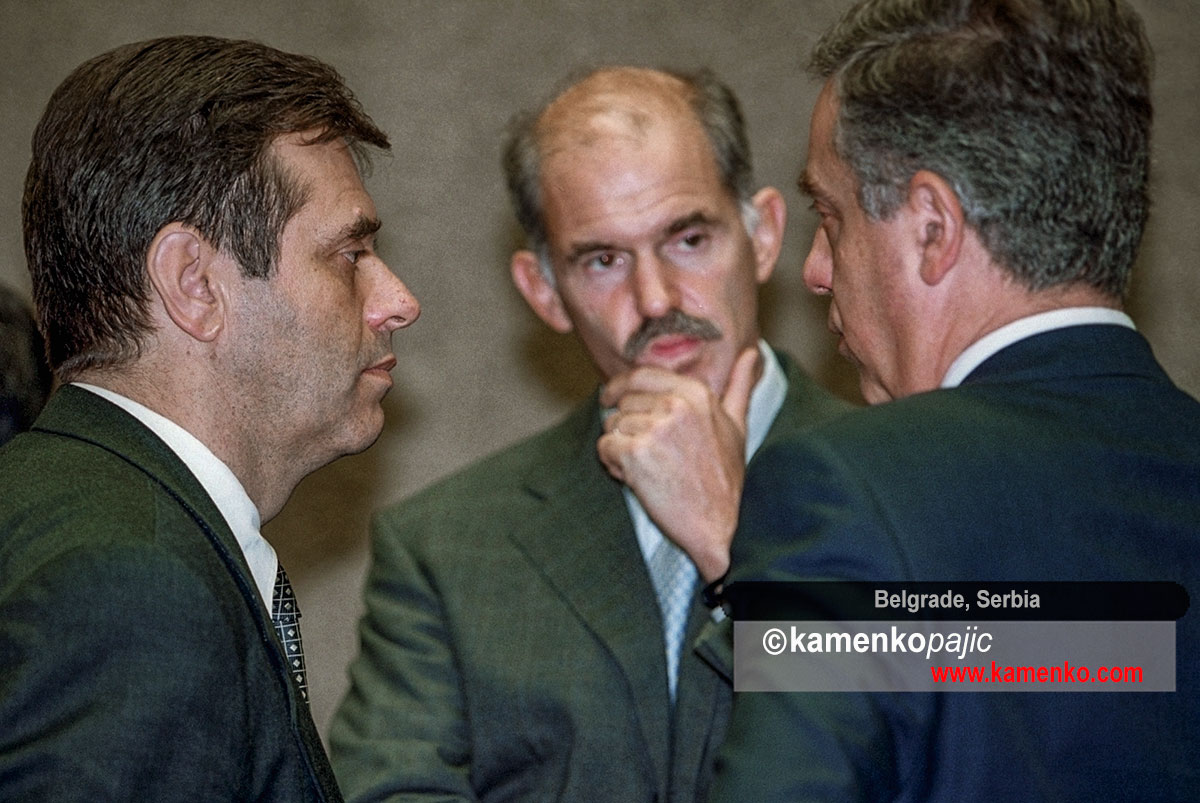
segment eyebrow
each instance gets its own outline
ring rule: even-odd
[[[363,215],[359,215],[356,219],[333,234],[327,241],[331,244],[339,244],[344,242],[362,239],[378,232],[382,225],[380,220]]]
[[[670,236],[697,225],[712,225],[715,221],[708,215],[701,211],[696,211],[672,221],[662,230],[665,235]],[[613,244],[600,241],[585,241],[574,245],[565,255],[567,260],[572,262],[586,254],[599,251],[618,250]]]
[[[797,186],[800,192],[812,198],[816,198],[822,195],[822,194],[811,175],[806,169],[797,180]]]
[[[585,241],[574,245],[565,255],[566,260],[571,263],[576,261],[585,254],[601,251],[614,250],[612,245],[599,241]]]
[[[666,227],[666,233],[669,235],[674,234],[696,225],[710,225],[714,223],[713,219],[701,211],[696,211],[688,215],[674,221]]]

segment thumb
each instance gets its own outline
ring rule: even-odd
[[[722,407],[727,415],[739,425],[744,433],[746,425],[746,419],[751,393],[759,375],[760,354],[758,348],[754,346],[746,349],[738,356],[731,371],[728,385],[721,401]]]

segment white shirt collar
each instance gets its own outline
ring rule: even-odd
[[[209,495],[233,533],[250,567],[254,580],[266,607],[270,610],[277,567],[277,557],[273,549],[260,533],[260,514],[233,471],[199,440],[177,424],[141,404],[113,391],[85,383],[76,382],[72,384],[96,394],[118,406],[136,418],[158,436],[185,465]]]
[[[1125,313],[1115,309],[1099,307],[1071,307],[1040,313],[1016,320],[989,333],[972,344],[954,360],[941,383],[942,388],[956,387],[984,361],[1008,346],[1034,335],[1071,326],[1094,324],[1117,325],[1136,328],[1131,318]]]
[[[758,346],[763,362],[763,372],[751,395],[747,416],[746,462],[748,462],[761,445],[785,400],[787,389],[787,380],[777,357],[765,341],[760,340]]]

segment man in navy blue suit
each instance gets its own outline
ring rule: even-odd
[[[1200,538],[1200,403],[1174,386],[1121,306],[1148,211],[1151,55],[1141,21],[1123,0],[869,0],[858,4],[816,46],[810,68],[825,83],[815,107],[802,186],[821,218],[803,273],[810,290],[830,298],[829,324],[843,353],[859,367],[863,395],[874,404],[763,451],[750,468],[730,561],[706,562],[705,579],[753,580],[996,581],[1168,580],[1195,591]],[[1176,693],[738,693],[718,767],[714,800],[1200,800],[1199,612],[1192,610],[1178,621]],[[713,660],[729,670],[727,646],[715,639],[706,645]]]

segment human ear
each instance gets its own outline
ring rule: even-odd
[[[217,252],[196,230],[181,223],[170,223],[162,228],[153,239],[147,253],[146,265],[150,282],[167,315],[178,328],[196,340],[207,342],[214,340],[223,325],[225,310],[224,300],[216,285],[213,264]]]
[[[765,187],[755,194],[751,201],[757,213],[758,221],[756,228],[750,234],[754,250],[756,266],[755,274],[758,284],[766,282],[772,274],[781,250],[787,214],[786,203],[781,193],[773,187]]]
[[[919,271],[922,281],[931,286],[939,284],[957,263],[965,232],[964,214],[957,194],[947,181],[938,174],[922,169],[910,179],[908,203],[915,238],[921,253]]]
[[[573,325],[566,311],[556,287],[544,273],[541,261],[535,252],[528,250],[519,250],[513,254],[511,261],[511,272],[514,283],[523,297],[540,319],[557,332],[565,334],[573,330]]]

